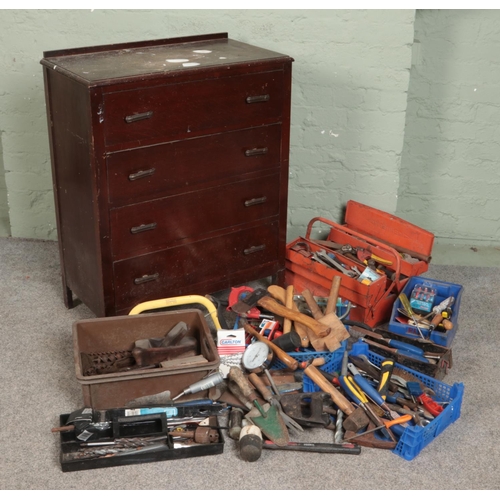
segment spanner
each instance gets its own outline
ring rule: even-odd
[[[331,267],[335,268],[344,274],[352,278],[356,278],[357,276],[356,272],[352,270],[347,270],[340,264],[330,257],[324,250],[321,250],[314,253],[313,260],[315,256],[316,260]]]

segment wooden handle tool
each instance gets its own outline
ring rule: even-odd
[[[261,298],[258,302],[260,306],[268,310],[285,318],[288,318],[296,322],[303,324],[312,330],[317,335],[321,337],[325,337],[331,332],[331,328],[319,322],[313,318],[302,313],[293,310],[281,305],[274,299],[269,296],[266,296]]]
[[[340,287],[340,276],[338,280],[333,280],[331,289],[325,312],[332,308],[332,311],[323,315],[312,294],[308,289],[303,289],[302,294],[314,317],[317,321],[331,328],[330,333],[322,339],[324,341],[323,348],[332,352],[340,347],[340,343],[349,337],[349,333],[334,311],[336,304],[338,295],[338,291]],[[331,306],[332,302],[335,306]]]
[[[347,415],[349,415],[354,412],[355,409],[351,402],[326,379],[318,370],[315,366],[309,365],[303,372],[325,392],[331,396],[333,402],[337,405],[339,409]]]
[[[332,313],[336,313],[336,306],[339,294],[340,287],[341,283],[341,277],[336,275],[333,279],[331,288],[329,296],[325,310],[325,315]]]
[[[295,329],[301,338],[301,346],[305,348],[310,346],[311,341],[311,335],[313,335],[310,329],[308,329],[305,325],[298,323],[294,323]],[[286,290],[278,285],[271,285],[268,287],[268,291],[273,298],[278,301],[285,305],[286,303]],[[293,302],[292,306],[292,310],[299,312],[298,306]],[[318,349],[314,348],[317,350],[325,350],[323,349]]]
[[[288,308],[293,310],[293,301],[294,289],[293,285],[291,285],[286,288],[285,302],[284,305]],[[283,328],[283,334],[289,333],[291,331],[292,327],[292,320],[289,318],[284,317]]]
[[[283,362],[286,366],[292,370],[296,370],[298,367],[298,361],[293,358],[288,354],[272,342],[265,337],[259,334],[252,326],[245,322],[243,325],[245,331],[253,336],[258,340],[263,342],[271,348],[278,359]]]
[[[308,306],[311,311],[313,318],[317,320],[320,320],[324,315],[317,303],[313,295],[310,290],[306,289],[302,290],[302,295]]]

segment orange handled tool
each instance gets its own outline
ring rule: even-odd
[[[375,431],[383,429],[388,429],[393,426],[399,424],[404,424],[408,422],[408,421],[412,419],[412,415],[403,415],[393,420],[381,420],[384,424],[383,426],[379,426],[359,434],[355,434],[355,435],[349,438],[342,440],[345,442],[364,435],[375,432]]]

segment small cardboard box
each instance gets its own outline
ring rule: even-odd
[[[199,309],[184,309],[184,310],[82,320],[74,323],[73,328],[74,357],[77,381],[82,385],[83,405],[99,409],[106,409],[125,406],[131,401],[140,397],[154,395],[169,390],[173,398],[190,385],[219,370],[220,359],[209,326]],[[169,362],[169,367],[127,371],[96,375],[84,375],[81,353],[101,353],[131,350],[134,346],[136,340],[162,337],[181,320],[189,326],[188,336],[197,339],[199,352],[205,359],[188,366],[182,365],[182,357],[178,366]],[[208,390],[196,394],[196,399],[208,398]]]

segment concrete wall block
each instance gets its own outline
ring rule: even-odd
[[[385,171],[394,174],[394,169],[399,168],[400,156],[393,152],[392,153],[383,151],[372,151],[368,157],[364,151],[347,151],[345,157],[344,164],[346,168],[352,171],[357,172],[372,171],[383,172]]]
[[[360,148],[363,152],[371,150],[392,152],[399,154],[402,152],[404,139],[398,132],[405,125],[397,125],[401,123],[404,124],[405,118],[404,113],[394,113],[390,115],[385,115],[369,129],[365,129],[360,138]]]

